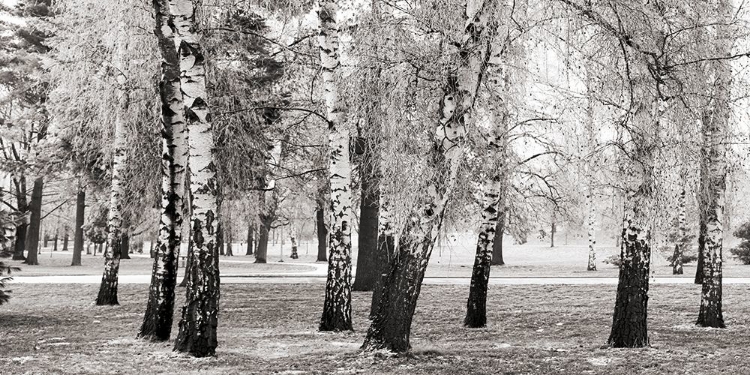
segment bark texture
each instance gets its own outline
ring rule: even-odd
[[[352,288],[355,291],[372,291],[379,276],[379,271],[377,267],[379,202],[380,194],[375,171],[375,158],[373,154],[373,148],[362,138],[362,162],[360,168],[361,197],[360,202],[360,222],[359,228],[357,270]]]
[[[461,57],[456,63],[456,70],[449,75],[439,107],[440,121],[437,127],[428,161],[437,176],[428,182],[419,208],[412,211],[399,239],[399,244],[384,281],[376,312],[362,347],[367,351],[382,349],[398,352],[408,351],[410,347],[409,339],[412,320],[425,271],[440,229],[448,200],[456,180],[458,165],[463,154],[460,144],[465,136],[467,123],[471,122],[470,115],[487,61],[486,35],[489,18],[493,15],[495,2],[471,0],[466,3],[465,18],[466,22],[459,53]]]
[[[678,211],[679,239],[677,244],[675,244],[675,249],[672,262],[673,275],[679,275],[683,274],[683,259],[684,249],[687,245],[685,240],[687,231],[686,224],[686,192],[683,186],[678,199]]]
[[[184,116],[176,38],[170,26],[171,19],[167,2],[163,0],[154,0],[153,5],[155,12],[155,33],[158,39],[162,59],[159,89],[161,105],[162,149],[161,213],[148,299],[143,321],[138,336],[153,341],[165,341],[170,338],[174,312],[175,292],[179,262],[179,254],[182,241],[182,209],[184,202],[185,186],[184,186],[187,161],[187,131]]]
[[[636,109],[633,120],[635,129],[632,133],[633,160],[628,163],[629,186],[626,192],[620,256],[621,261],[612,328],[607,344],[612,347],[643,347],[649,345],[647,326],[647,315],[650,265],[651,255],[651,224],[654,199],[653,154],[653,146],[650,134],[658,125],[659,113],[655,107],[660,107],[655,100],[653,105],[640,104]]]
[[[79,184],[76,200],[76,211],[75,222],[74,239],[73,254],[71,266],[82,266],[81,260],[84,242],[83,230],[82,226],[84,225],[85,213],[85,195],[86,197],[85,187]]]
[[[125,134],[125,119],[129,98],[128,89],[126,88],[127,80],[124,73],[122,57],[126,48],[124,24],[120,23],[118,34],[119,41],[117,42],[114,65],[119,68],[118,83],[121,87],[118,91],[118,100],[115,118],[114,147],[114,154],[112,168],[111,186],[107,228],[107,247],[104,251],[105,262],[103,275],[96,303],[98,305],[118,305],[118,277],[120,261],[120,250],[123,220],[121,210],[123,192],[122,177],[125,167],[128,146]]]
[[[28,265],[38,265],[38,250],[40,237],[41,221],[42,196],[43,190],[43,177],[39,176],[34,181],[30,205],[31,216],[28,234],[27,243],[28,253],[24,263]]]
[[[187,281],[185,302],[174,347],[176,351],[185,352],[196,357],[214,356],[218,342],[217,335],[220,290],[218,249],[216,241],[217,227],[217,201],[218,189],[212,152],[215,148],[207,97],[205,70],[205,56],[200,41],[200,36],[196,31],[196,4],[189,0],[169,0],[169,10],[172,17],[171,27],[179,43],[178,53],[180,61],[180,80],[183,99],[185,120],[188,132],[191,209],[191,226],[189,251],[193,257],[190,267],[185,271],[190,274]]]
[[[337,7],[336,0],[319,0],[320,7],[318,14],[320,29],[318,38],[322,70],[324,95],[328,125],[329,141],[328,145],[329,157],[329,167],[331,222],[328,247],[328,273],[323,311],[319,327],[320,331],[340,331],[353,330],[351,318],[351,275],[352,271],[351,256],[351,176],[349,135],[343,120],[343,102],[338,99],[338,90],[335,77],[339,70],[339,33],[337,21]]]
[[[326,227],[325,220],[325,208],[320,206],[316,210],[316,223],[318,244],[318,248],[317,257],[316,261],[327,261],[327,239],[328,231]]]
[[[703,159],[707,164],[705,168],[706,175],[702,176],[701,203],[705,204],[699,209],[704,213],[706,227],[703,254],[703,276],[700,309],[697,324],[704,327],[725,328],[722,310],[722,258],[724,225],[727,219],[724,214],[725,210],[727,164],[725,143],[731,112],[729,105],[732,70],[730,63],[722,60],[712,64],[715,68],[712,81],[716,81],[712,109],[708,115],[704,116],[703,127]],[[727,32],[720,31],[717,43],[718,52],[727,55],[731,52],[731,41]],[[723,22],[730,23],[732,16],[732,4],[727,0],[720,0],[718,8],[718,12]]]
[[[28,222],[24,219],[21,223],[16,226],[14,249],[12,260],[26,260],[24,253],[26,246],[26,241],[28,226]],[[13,179],[15,187],[18,212],[25,214],[28,209],[28,204],[26,192],[26,177],[23,175]]]
[[[591,92],[588,93],[586,120],[586,135],[585,172],[585,185],[586,192],[585,201],[588,248],[588,258],[587,271],[596,271],[596,257],[595,246],[596,242],[595,233],[595,226],[596,208],[594,200],[594,194],[593,157],[596,146],[596,136],[594,124],[594,98]],[[587,78],[589,89],[591,91],[591,81]]]

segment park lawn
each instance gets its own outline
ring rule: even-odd
[[[171,343],[149,343],[134,338],[141,321],[147,292],[147,285],[120,285],[120,307],[99,307],[92,305],[98,285],[27,285],[12,285],[14,299],[0,307],[0,373],[9,374],[302,374],[310,373],[419,374],[447,373],[452,374],[496,373],[507,374],[684,374],[746,373],[750,363],[746,350],[750,343],[750,303],[746,297],[750,289],[749,285],[727,285],[724,291],[726,330],[694,328],[699,300],[699,287],[692,285],[656,285],[652,287],[649,320],[652,349],[607,349],[603,347],[609,333],[616,286],[560,286],[556,285],[492,286],[489,298],[488,328],[468,330],[461,326],[468,287],[458,286],[424,286],[413,324],[412,336],[413,354],[409,356],[362,355],[358,350],[368,326],[370,293],[353,293],[354,333],[318,333],[316,328],[323,301],[324,285],[308,284],[275,285],[271,284],[223,285],[217,358],[196,359],[171,352]]]

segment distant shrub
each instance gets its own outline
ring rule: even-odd
[[[18,219],[17,217],[4,211],[0,211],[0,258],[6,258],[12,256],[11,242],[13,230]],[[5,289],[5,283],[13,279],[10,277],[3,277],[6,275],[10,275],[12,271],[17,271],[20,269],[1,262],[0,263],[0,305],[6,302],[10,299],[10,291]]]
[[[731,249],[730,250],[734,257],[746,265],[750,265],[750,222],[741,225],[733,234],[734,236],[743,240],[738,247]]]
[[[730,249],[730,251],[733,255],[736,258],[740,261],[745,265],[750,265],[750,244],[746,241],[739,246],[735,248]]]

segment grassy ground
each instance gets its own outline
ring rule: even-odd
[[[324,292],[324,285],[223,285],[219,332],[220,344],[217,358],[195,359],[173,353],[170,343],[154,344],[134,339],[141,321],[147,285],[121,285],[119,307],[97,307],[92,304],[97,285],[13,285],[14,297],[10,303],[0,307],[0,371],[4,374],[302,374],[306,373],[425,374],[443,373],[458,374],[492,373],[511,374],[746,374],[750,361],[745,350],[750,344],[750,285],[725,286],[725,312],[728,328],[724,330],[701,329],[694,326],[699,300],[699,288],[693,285],[657,285],[652,288],[649,310],[649,327],[653,347],[646,349],[607,349],[602,347],[608,336],[614,299],[614,286],[513,286],[493,287],[490,292],[489,327],[470,331],[461,326],[467,288],[456,286],[425,286],[416,313],[412,332],[413,356],[393,358],[361,354],[358,349],[368,325],[369,293],[353,293],[354,333],[318,333],[316,329]]]

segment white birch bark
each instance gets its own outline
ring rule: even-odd
[[[121,208],[123,191],[121,176],[125,167],[127,155],[127,142],[125,136],[124,122],[129,100],[127,84],[127,79],[124,74],[125,70],[124,54],[127,48],[126,37],[126,27],[123,20],[119,22],[118,27],[117,39],[115,43],[115,51],[112,64],[116,72],[117,102],[114,110],[115,114],[114,144],[110,196],[107,229],[107,246],[104,254],[105,260],[104,270],[99,292],[96,301],[96,305],[118,305],[118,299],[117,295],[120,258],[121,228],[122,224]]]
[[[175,346],[175,350],[189,353],[194,356],[199,357],[214,355],[217,344],[216,330],[218,323],[219,281],[217,233],[217,193],[218,189],[213,155],[214,141],[207,98],[205,70],[205,57],[199,34],[196,31],[196,5],[190,0],[169,0],[169,9],[173,19],[173,30],[177,36],[178,50],[180,61],[180,80],[183,97],[185,116],[188,133],[190,185],[192,203],[190,252],[193,258],[190,264],[186,298]]]
[[[323,313],[320,324],[320,331],[333,331],[352,330],[351,315],[351,275],[352,271],[351,258],[351,171],[349,151],[349,134],[345,126],[343,102],[339,100],[336,76],[340,72],[339,49],[339,33],[337,19],[337,0],[319,0],[319,13],[320,31],[318,38],[320,52],[324,94],[329,135],[329,165],[331,221],[329,236],[329,244],[328,273]]]
[[[174,33],[170,26],[170,17],[166,0],[155,0],[156,23],[155,30],[162,56],[160,88],[162,137],[162,191],[160,225],[155,254],[148,302],[139,336],[156,341],[164,341],[169,339],[172,325],[176,281],[180,246],[182,242],[182,212],[188,154],[187,138],[181,89],[179,63]]]
[[[595,234],[595,209],[593,179],[593,155],[595,151],[596,143],[596,136],[594,124],[595,119],[594,116],[593,96],[591,92],[592,79],[588,78],[587,81],[588,90],[585,129],[586,138],[585,169],[585,181],[586,195],[585,200],[588,248],[588,260],[587,271],[596,271]]]
[[[701,303],[697,324],[706,327],[725,328],[722,309],[722,257],[725,216],[726,179],[727,171],[725,139],[731,112],[729,107],[732,70],[729,61],[717,61],[710,65],[715,68],[713,83],[716,81],[711,114],[703,126],[704,157],[707,163],[703,197],[706,226]],[[717,55],[728,56],[731,52],[731,36],[724,28],[720,28],[717,37]],[[732,4],[727,0],[719,0],[718,5],[718,14],[723,25],[730,25],[732,16]]]

